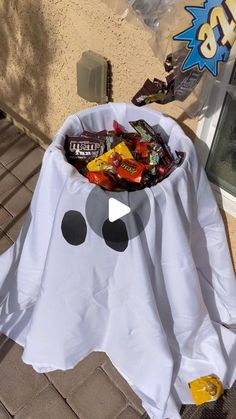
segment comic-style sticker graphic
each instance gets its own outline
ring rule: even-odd
[[[191,27],[174,36],[172,40],[184,41],[188,42],[187,48],[190,50],[180,70],[185,71],[195,66],[197,66],[200,71],[206,69],[216,77],[218,74],[218,66],[220,62],[226,62],[229,57],[230,51],[236,39],[236,0],[206,0],[203,6],[186,6],[185,10],[193,16]]]

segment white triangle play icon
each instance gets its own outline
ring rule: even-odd
[[[114,198],[109,198],[109,205],[108,209],[109,219],[110,222],[113,222],[124,216],[131,212],[131,211],[130,207],[126,205]]]

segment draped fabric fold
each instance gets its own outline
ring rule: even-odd
[[[182,403],[193,403],[187,382],[202,376],[212,374],[218,376],[225,388],[230,388],[236,377],[236,284],[223,223],[206,175],[199,161],[192,143],[174,120],[148,108],[140,109],[128,104],[108,104],[77,113],[68,118],[45,153],[40,174],[29,210],[21,231],[14,245],[0,256],[0,331],[19,343],[24,348],[22,359],[40,373],[61,369],[70,369],[92,351],[105,351],[114,365],[140,398],[145,409],[152,419],[179,418],[179,410]],[[99,186],[91,184],[65,160],[63,142],[66,134],[73,135],[79,134],[83,129],[94,131],[111,128],[113,120],[117,120],[124,128],[130,131],[129,121],[143,118],[166,138],[171,149],[185,152],[185,159],[180,167],[176,168],[169,177],[146,191],[151,210],[150,218],[144,230],[137,236],[129,240],[127,248],[121,253],[109,247],[104,239],[94,232],[86,218],[86,202],[91,191]],[[62,233],[62,219],[69,210],[81,213],[86,224],[86,238],[82,244],[74,247],[66,241]],[[94,202],[94,212],[98,203]]]

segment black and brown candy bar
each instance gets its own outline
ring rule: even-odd
[[[142,87],[136,94],[132,99],[132,103],[136,105],[137,106],[143,106],[153,102],[162,103],[166,103],[167,98],[166,97],[168,93],[166,83],[160,80],[156,79],[153,82],[149,79],[147,79]]]
[[[185,47],[173,53],[168,55],[164,64],[165,70],[169,73],[166,77],[166,81],[162,81],[158,79],[151,80],[147,79],[142,87],[135,95],[132,99],[132,103],[139,107],[153,102],[161,104],[165,104],[175,100],[184,101],[192,92],[200,80],[203,74],[195,68],[182,72],[181,67],[188,53]]]
[[[131,121],[129,122],[131,125],[136,131],[140,136],[142,140],[150,143],[150,148],[154,151],[158,152],[164,164],[168,165],[173,161],[173,157],[170,151],[168,146],[163,140],[160,134],[155,132],[155,130],[144,120],[139,120],[135,121]]]
[[[164,63],[164,67],[166,72],[170,72],[173,68],[173,54],[168,54]]]
[[[76,160],[80,160],[86,162],[92,160],[104,152],[105,142],[101,137],[95,137],[94,133],[89,133],[85,132],[78,136],[66,136],[64,145],[66,157],[71,164]]]
[[[140,120],[134,121],[129,121],[130,125],[132,126],[142,139],[142,141],[146,141],[149,142],[155,139],[156,135],[156,133],[155,131],[145,120],[141,119]]]

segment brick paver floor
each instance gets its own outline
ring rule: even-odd
[[[72,369],[65,371],[58,370],[47,374],[39,374],[30,366],[24,363],[21,358],[23,348],[0,333],[0,419],[5,419],[13,417],[17,419],[129,419],[148,418],[139,398],[115,368],[105,352],[92,352]],[[0,119],[0,255],[16,240],[30,202],[37,179],[44,150],[27,136],[16,128],[6,119]],[[182,409],[184,419],[192,418],[211,419],[235,419],[236,415],[225,416],[221,401],[220,410],[223,415],[219,417],[212,403],[206,417],[203,411],[191,406]]]

